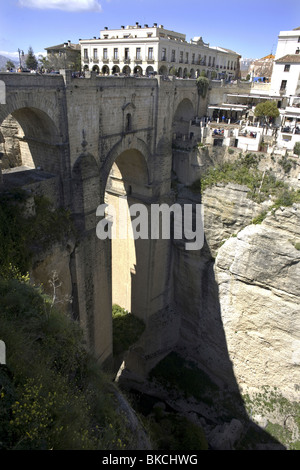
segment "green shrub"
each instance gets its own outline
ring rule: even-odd
[[[14,279],[10,280],[1,279],[0,284],[0,323],[1,339],[6,343],[7,361],[7,371],[0,370],[0,408],[1,412],[0,449],[38,449],[71,450],[123,449],[134,438],[126,426],[126,420],[117,410],[117,405],[112,392],[112,386],[93,358],[87,351],[82,331],[77,323],[50,305],[51,301],[40,289]]]
[[[145,325],[143,321],[134,315],[127,311],[121,307],[115,304],[112,309],[113,325],[113,347],[114,355],[117,355],[125,351],[139,339],[145,328]]]
[[[0,200],[0,276],[8,278],[14,277],[14,270],[18,270],[21,275],[28,271],[34,251],[40,250],[44,250],[56,241],[61,241],[64,237],[75,234],[69,211],[62,208],[54,210],[48,200],[43,197],[35,197],[35,216],[24,217],[24,211],[23,206],[26,201],[27,195],[21,191],[12,193],[8,193],[1,195]]]
[[[218,184],[223,184],[234,183],[247,186],[250,190],[247,196],[259,204],[268,199],[270,195],[274,197],[275,201],[273,206],[275,209],[281,206],[289,206],[300,201],[300,190],[289,189],[287,184],[277,179],[271,171],[261,172],[258,167],[261,156],[249,153],[244,156],[240,155],[236,161],[231,163],[227,162],[208,169],[204,175],[190,186],[191,190],[197,193],[203,193],[208,188]]]

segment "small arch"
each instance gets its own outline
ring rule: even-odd
[[[89,71],[89,66],[88,65],[84,65],[83,70],[85,71]]]
[[[142,75],[143,73],[142,67],[140,66],[135,66],[134,71],[135,74]]]
[[[102,68],[102,74],[107,75],[109,75],[110,74],[110,70],[108,66],[106,65],[105,64]]]
[[[130,67],[127,65],[126,64],[123,68],[122,72],[126,75],[130,75],[131,71]]]
[[[95,73],[99,74],[100,70],[98,65],[94,65],[92,69],[92,71],[97,72]]]
[[[180,66],[177,71],[177,76],[180,78],[182,78],[183,74],[182,69]]]
[[[168,70],[166,66],[164,65],[160,67],[159,71],[159,75],[163,75],[166,76],[168,74]]]
[[[115,65],[114,65],[112,69],[112,74],[120,73],[120,69],[119,66]]]
[[[183,73],[183,78],[187,78],[188,74],[188,72],[187,68],[184,68]]]
[[[192,68],[190,71],[190,78],[195,79],[195,70]]]
[[[148,66],[146,69],[146,75],[148,75],[154,72],[154,68],[152,66]]]

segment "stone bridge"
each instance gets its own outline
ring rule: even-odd
[[[164,79],[159,76],[155,78],[99,77],[92,74],[84,79],[72,78],[70,71],[62,71],[60,75],[0,74],[0,144],[5,142],[5,135],[1,131],[7,119],[12,118],[19,124],[17,136],[20,152],[20,164],[27,168],[34,168],[58,180],[56,195],[59,204],[71,210],[80,235],[80,241],[70,256],[70,268],[75,314],[85,329],[90,347],[102,363],[112,356],[112,303],[117,303],[143,319],[147,327],[137,357],[138,368],[143,369],[147,360],[158,356],[171,348],[176,341],[179,321],[173,306],[173,294],[171,241],[146,239],[112,241],[99,239],[96,235],[96,228],[100,218],[96,216],[97,207],[104,202],[115,204],[120,196],[126,196],[129,206],[135,202],[141,202],[147,207],[154,203],[174,203],[174,194],[171,189],[172,169],[172,141],[175,135],[184,138],[199,137],[199,127],[192,128],[191,121],[197,116],[205,115],[206,103],[199,100],[195,80]]]

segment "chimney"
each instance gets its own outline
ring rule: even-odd
[[[154,23],[154,27],[157,27],[157,23]]]
[[[105,30],[108,30],[108,28],[109,27],[105,26]]]

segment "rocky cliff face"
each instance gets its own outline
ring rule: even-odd
[[[231,238],[218,250],[215,266],[215,275],[218,286],[222,320],[229,354],[239,386],[245,391],[257,390],[264,386],[277,387],[286,398],[295,399],[299,398],[300,378],[300,328],[299,321],[300,299],[300,253],[299,249],[300,235],[300,204],[290,207],[282,208],[268,215],[261,225],[250,225],[239,232],[237,237]]]
[[[257,392],[264,386],[276,388],[288,399],[295,400],[299,396],[300,380],[299,368],[300,362],[300,332],[299,325],[300,291],[298,279],[300,274],[300,205],[282,208],[270,213],[261,224],[252,225],[251,220],[268,207],[268,201],[263,207],[247,198],[247,188],[236,185],[208,188],[203,195],[206,243],[201,252],[186,252],[177,245],[175,252],[175,283],[178,287],[175,294],[176,303],[182,315],[181,332],[181,347],[207,371],[225,385],[233,388],[238,387],[241,392]]]

